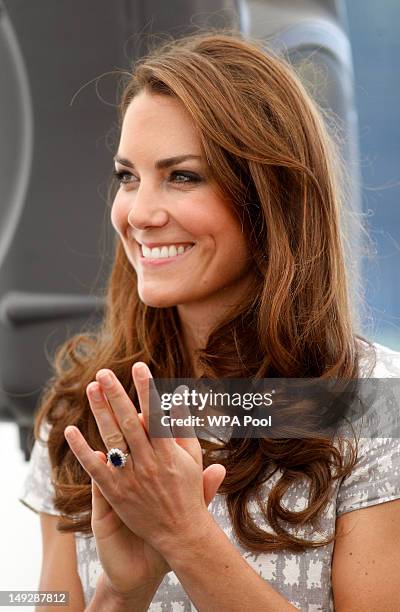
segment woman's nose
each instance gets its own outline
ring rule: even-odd
[[[145,193],[141,186],[135,194],[128,215],[128,222],[133,228],[142,229],[149,227],[161,227],[168,222],[168,213],[160,198],[160,194],[156,195],[155,192],[148,189]]]

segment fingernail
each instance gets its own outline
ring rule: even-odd
[[[73,427],[69,426],[65,429],[64,434],[66,434],[70,439],[74,439],[76,436],[76,431]]]
[[[140,364],[140,365],[135,366],[135,371],[139,378],[143,379],[146,378],[147,374],[147,368],[144,364]]]
[[[101,401],[103,399],[102,394],[98,385],[94,385],[90,387],[89,392],[93,399],[97,401]]]
[[[100,382],[104,387],[108,388],[112,386],[113,384],[113,379],[110,373],[106,372],[103,372],[97,376]]]

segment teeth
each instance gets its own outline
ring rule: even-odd
[[[144,245],[141,245],[142,253],[145,258],[154,259],[174,257],[183,253],[194,245],[186,245],[188,246],[179,245],[178,247],[174,245],[159,247],[155,247],[151,249]]]

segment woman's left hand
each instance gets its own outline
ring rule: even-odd
[[[169,546],[183,541],[199,532],[204,533],[212,518],[208,512],[204,497],[203,482],[202,451],[197,438],[182,438],[177,441],[172,437],[149,437],[141,424],[135,407],[117,378],[110,370],[100,370],[96,377],[109,403],[130,452],[127,465],[121,468],[107,466],[89,446],[77,428],[67,427],[65,432],[69,445],[83,467],[95,482],[106,499],[127,527],[160,552],[167,551]],[[140,362],[133,365],[133,376],[142,413],[146,423],[150,421],[149,406],[149,380],[151,373],[147,366]],[[105,374],[111,377],[110,384],[106,384]],[[75,436],[68,435],[72,428]]]

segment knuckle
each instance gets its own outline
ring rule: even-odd
[[[163,464],[166,468],[170,466],[175,465],[175,454],[172,449],[168,448],[164,448],[162,452],[162,456]]]
[[[118,400],[122,400],[126,398],[126,395],[124,390],[117,386],[113,386],[108,392],[108,396],[112,399],[118,401]]]
[[[175,465],[168,465],[167,467],[166,465],[165,471],[167,478],[172,480],[179,479],[179,469],[178,471]]]
[[[152,481],[157,479],[158,475],[158,471],[157,466],[151,463],[152,464],[144,464],[142,463],[140,467],[140,471],[141,477],[142,478]],[[137,471],[139,471],[139,467],[138,466]]]
[[[136,419],[135,417],[130,415],[121,420],[121,425],[123,429],[131,429],[135,427],[136,425]]]
[[[107,447],[109,448],[114,447],[118,447],[125,446],[125,442],[120,432],[115,433],[104,436],[104,441]]]

